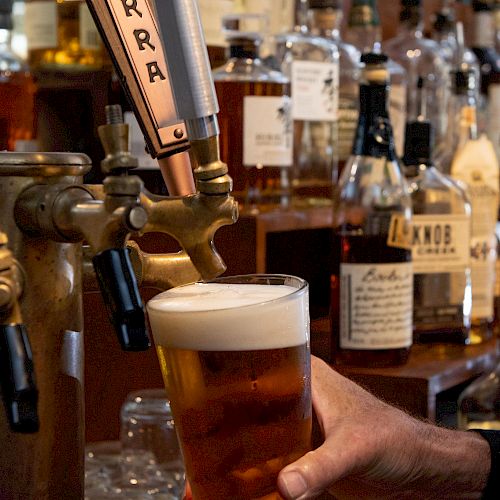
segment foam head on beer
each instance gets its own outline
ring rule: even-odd
[[[289,347],[306,343],[309,339],[309,317],[307,288],[298,291],[296,287],[286,285],[271,285],[222,283],[197,283],[168,290],[158,295],[148,302],[148,313],[156,344],[172,348],[208,351],[271,349]]]

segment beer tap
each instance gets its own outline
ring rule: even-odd
[[[22,293],[23,285],[23,278],[20,266],[7,246],[8,240],[6,233],[0,233],[0,383],[7,416],[11,429],[15,432],[30,433],[38,431],[39,425],[37,409],[38,393],[35,380],[31,349],[25,325],[23,323],[18,299]]]

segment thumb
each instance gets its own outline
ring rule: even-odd
[[[293,463],[285,467],[280,473],[278,477],[277,483],[280,494],[289,500],[301,500],[315,497],[328,489],[332,484],[346,475],[348,471],[346,457],[330,443],[331,439],[324,442],[322,446],[308,453]]]

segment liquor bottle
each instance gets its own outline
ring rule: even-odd
[[[212,72],[220,108],[219,114],[221,159],[228,165],[230,174],[234,182],[233,193],[246,209],[253,211],[289,206],[290,201],[290,174],[293,150],[292,127],[290,116],[289,80],[281,73],[266,66],[259,57],[259,47],[262,40],[261,32],[265,31],[266,17],[262,15],[241,13],[223,16],[223,27],[229,46],[229,57],[226,63]]]
[[[432,143],[432,125],[425,117],[423,108],[418,119],[407,124],[406,129],[405,154],[403,158],[405,174],[409,183],[413,209],[412,230],[412,254],[414,278],[414,309],[413,314],[414,342],[451,342],[463,344],[469,343],[471,304],[470,263],[471,208],[464,191],[452,180],[438,171],[433,164],[431,151]],[[424,95],[425,91],[420,84],[420,95]]]
[[[387,96],[389,76],[386,66],[387,58],[384,54],[367,53],[361,56],[361,61],[365,64],[360,81],[360,113],[351,157],[344,170],[334,196],[333,272],[331,278],[332,355],[334,363],[373,366],[386,366],[406,363],[412,342],[412,308],[413,298],[411,248],[409,225],[412,213],[409,192],[396,154],[387,107]]]
[[[476,429],[489,430],[500,430],[500,363],[492,370],[484,374],[469,385],[460,395],[458,399],[457,422],[458,428],[462,430]]]
[[[337,134],[339,87],[339,52],[336,44],[315,34],[312,29],[312,22],[308,23],[308,18],[313,18],[319,22],[323,9],[308,8],[307,4],[302,2],[298,6],[297,24],[294,31],[277,35],[274,39],[276,60],[282,71],[290,80],[291,86],[293,130],[294,136],[292,180],[292,204],[299,207],[331,205],[332,188],[337,178]]]
[[[348,28],[346,32],[345,40],[355,46],[361,53],[370,52],[381,53],[382,32],[379,13],[376,0],[353,0],[348,17]],[[400,157],[403,155],[406,119],[407,74],[404,68],[393,60],[389,58],[387,65],[390,76],[389,110],[397,152]]]
[[[343,0],[308,0],[307,22],[312,34],[327,41],[337,49],[339,57],[338,62],[339,66],[337,115],[338,119],[338,137],[335,154],[337,155],[339,164],[339,173],[341,172],[351,152],[358,115],[358,90],[360,69],[359,64],[360,54],[355,47],[344,42],[341,37],[341,27],[343,16]]]
[[[47,70],[78,71],[97,70],[108,64],[109,60],[101,39],[90,13],[85,0],[26,0],[26,7],[25,20],[28,45],[28,59],[30,66],[33,70],[43,69]]]
[[[432,30],[432,38],[440,45],[441,51],[446,61],[450,67],[456,67],[461,64],[465,64],[468,68],[473,69],[479,73],[479,66],[478,61],[473,51],[464,45],[464,38],[463,27],[462,23],[457,23],[454,8],[455,0],[445,0],[440,10],[435,13],[433,17]]]
[[[34,97],[36,88],[31,74],[27,65],[19,56],[15,55],[11,47],[12,27],[12,0],[0,0],[0,128],[0,150],[14,151],[19,150],[25,150],[24,144],[34,139],[35,122],[34,111]]]
[[[449,68],[441,52],[440,46],[435,41],[425,38],[422,33],[423,23],[421,0],[401,0],[400,24],[397,35],[393,38],[383,43],[383,52],[406,69],[408,80],[407,101],[408,105],[407,114],[407,120],[415,120],[417,116],[417,85],[419,78],[424,78],[427,93],[427,116],[435,128],[435,138],[436,148],[440,147],[446,132],[447,105],[448,97]]]
[[[449,110],[449,132],[446,146],[448,153],[439,155],[436,159],[439,169],[464,185],[471,203],[472,209],[471,260],[472,308],[472,328],[470,338],[471,343],[479,343],[491,337],[492,333],[494,282],[495,278],[496,244],[495,228],[497,219],[499,192],[499,166],[495,151],[486,135],[478,133],[476,114],[477,104],[477,84],[474,72],[470,70],[463,71],[459,69],[452,72],[452,93]]]

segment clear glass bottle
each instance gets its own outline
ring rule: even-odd
[[[445,0],[442,5],[441,9],[434,14],[434,19],[432,25],[432,38],[440,45],[442,53],[450,68],[463,64],[468,68],[472,69],[479,74],[479,65],[476,57],[473,51],[464,45],[463,34],[463,24],[457,25],[454,6],[456,0]]]
[[[383,52],[406,69],[408,81],[407,94],[407,120],[415,120],[417,116],[417,85],[419,78],[424,78],[427,94],[427,116],[435,128],[435,138],[436,148],[440,147],[446,132],[446,128],[448,93],[448,74],[450,69],[447,65],[439,45],[434,41],[423,37],[423,21],[421,0],[401,0],[400,24],[397,35],[393,38],[383,43]]]
[[[493,370],[480,377],[470,384],[460,395],[458,400],[457,423],[458,428],[462,430],[474,429],[491,430],[500,430],[500,362]]]
[[[297,10],[297,24],[294,31],[277,35],[274,39],[276,60],[283,73],[291,80],[292,114],[294,134],[294,157],[291,180],[293,205],[301,207],[331,205],[332,188],[337,179],[338,149],[337,129],[339,92],[339,57],[337,45],[314,34],[306,21],[312,12],[305,3],[301,2]]]
[[[382,54],[367,53],[360,58],[364,65],[360,85],[360,112],[352,154],[342,175],[334,196],[334,229],[331,288],[332,357],[334,363],[373,366],[397,365],[406,362],[412,342],[412,324],[413,298],[411,248],[409,225],[412,213],[409,192],[396,154],[387,107],[387,98],[389,75],[386,67],[387,57]]]
[[[361,53],[370,52],[381,53],[382,32],[379,13],[376,0],[353,0],[348,17],[348,26],[345,37],[347,42],[355,46]],[[403,154],[406,117],[407,74],[404,68],[393,60],[389,59],[387,65],[390,76],[389,110],[397,152],[400,158]]]
[[[477,82],[473,70],[462,71],[456,70],[451,73],[452,79],[452,93],[449,109],[449,131],[445,153],[436,158],[438,168],[444,173],[449,174],[465,187],[472,207],[471,263],[472,307],[472,328],[470,338],[471,343],[479,343],[490,338],[492,334],[495,270],[496,254],[497,256],[495,229],[497,217],[499,194],[499,166],[495,151],[486,135],[478,133],[476,114],[477,106]]]
[[[14,53],[11,46],[12,34],[12,0],[0,0],[0,139],[0,150],[16,151],[25,149],[23,145],[28,141],[33,141],[35,133],[35,124],[34,103],[36,86],[28,66],[21,58]]]
[[[25,21],[28,49],[28,59],[30,66],[33,70],[51,70],[74,71],[98,70],[109,64],[109,58],[86,3],[85,0],[26,0],[26,8]]]
[[[292,162],[293,146],[292,125],[290,111],[290,87],[288,78],[281,73],[266,66],[259,56],[259,48],[267,19],[264,15],[243,13],[223,16],[223,27],[229,46],[229,57],[226,63],[212,72],[220,108],[219,114],[221,159],[227,164],[234,183],[233,193],[243,205],[243,209],[255,211],[288,206],[290,202],[290,173]]]
[[[418,120],[408,123],[406,127],[405,153],[403,158],[405,175],[409,184],[413,208],[412,231],[412,254],[414,278],[414,311],[413,316],[414,342],[450,342],[464,344],[469,344],[471,312],[470,255],[471,208],[464,191],[451,179],[438,171],[432,163],[432,125],[425,117],[422,110]]]
[[[309,0],[308,21],[312,34],[322,38],[333,44],[337,49],[339,56],[338,118],[338,132],[337,153],[339,164],[339,175],[351,153],[358,116],[359,88],[359,77],[360,71],[359,60],[360,54],[354,46],[343,41],[341,37],[341,28],[343,17],[343,0]]]

